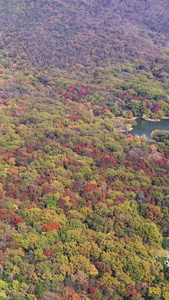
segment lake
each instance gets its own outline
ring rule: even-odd
[[[147,121],[143,119],[136,119],[137,125],[133,127],[133,130],[128,133],[131,133],[133,135],[137,135],[135,134],[141,135],[146,134],[147,137],[151,138],[151,132],[157,129],[160,130],[169,130],[169,119],[165,119],[160,121]]]

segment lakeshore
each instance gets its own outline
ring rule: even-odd
[[[149,138],[151,138],[151,132],[155,130],[169,130],[169,119],[167,116],[166,118],[160,119],[148,119],[138,118],[136,121],[137,125],[135,126],[129,124],[130,126],[131,127],[127,128],[126,135],[129,131],[132,135],[136,135],[136,134],[140,136],[144,134]]]

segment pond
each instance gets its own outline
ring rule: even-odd
[[[160,130],[169,130],[169,119],[164,119],[160,121],[147,121],[143,119],[136,119],[137,125],[133,127],[133,130],[128,133],[131,133],[133,135],[137,135],[135,134],[141,135],[145,134],[147,137],[151,138],[151,132],[157,129]]]

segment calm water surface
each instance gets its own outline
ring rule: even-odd
[[[131,133],[133,135],[137,134],[140,135],[146,134],[147,137],[151,138],[151,132],[157,129],[160,130],[169,130],[169,119],[167,119],[155,122],[151,121],[147,121],[142,119],[136,119],[137,125],[133,127],[133,130],[128,133]]]

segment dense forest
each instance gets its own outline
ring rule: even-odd
[[[156,0],[71,0],[0,0],[0,7],[0,300],[169,300],[169,131],[153,131],[151,140],[144,135],[139,137],[124,133],[135,125],[135,117],[159,119],[169,117],[169,2]]]

